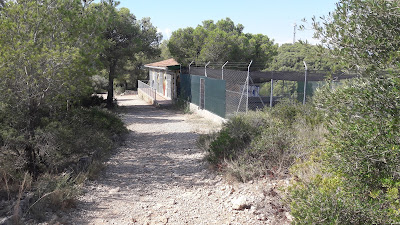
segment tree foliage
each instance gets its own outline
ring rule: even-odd
[[[89,92],[89,77],[93,71],[91,58],[95,58],[99,48],[96,38],[89,38],[98,35],[99,30],[95,22],[94,15],[88,12],[79,0],[59,1],[41,1],[21,0],[19,1],[7,1],[0,14],[0,76],[0,89],[2,93],[0,97],[0,110],[9,115],[14,115],[4,118],[10,130],[8,134],[16,135],[26,140],[21,148],[24,152],[19,154],[25,155],[29,171],[34,174],[38,171],[35,168],[37,153],[35,147],[35,130],[40,124],[43,116],[56,112],[61,108],[65,108],[67,101]]]
[[[335,11],[327,18],[323,18],[322,24],[315,22],[316,36],[322,38],[323,44],[331,49],[333,56],[341,60],[343,64],[360,70],[365,76],[348,82],[340,87],[333,89],[328,86],[318,92],[315,99],[316,106],[324,113],[327,132],[322,151],[318,151],[307,161],[294,170],[297,179],[290,190],[291,207],[296,223],[365,224],[391,224],[400,222],[400,186],[399,165],[400,143],[399,114],[400,80],[395,72],[383,74],[379,70],[390,68],[398,69],[399,30],[397,27],[399,15],[399,1],[373,0],[369,1],[353,0],[343,0],[338,3]]]
[[[271,61],[276,52],[277,47],[270,38],[265,35],[257,34],[243,33],[244,26],[240,24],[235,24],[231,19],[227,18],[221,20],[216,23],[212,20],[203,21],[202,25],[199,25],[195,28],[190,27],[178,30],[173,33],[168,43],[168,47],[171,55],[183,64],[188,64],[191,60],[202,61],[225,62],[225,61],[248,62],[252,60],[256,63],[260,64],[263,68]]]
[[[122,73],[124,67],[128,60],[135,61],[135,57],[140,53],[143,53],[147,55],[158,55],[159,53],[158,45],[162,35],[157,32],[156,28],[151,23],[149,18],[144,18],[141,20],[136,20],[136,17],[126,8],[117,9],[118,2],[111,1],[107,2],[103,1],[94,7],[101,18],[102,16],[106,27],[102,37],[105,41],[105,48],[100,54],[104,67],[107,68],[109,81],[108,89],[107,104],[108,107],[112,107],[113,102],[114,84],[114,79],[118,74]]]
[[[166,60],[172,58],[172,56],[168,48],[168,44],[169,40],[165,40],[160,44],[160,48],[161,54],[160,53],[161,60]]]
[[[280,46],[277,51],[277,55],[273,58],[272,62],[268,68],[268,70],[273,71],[304,71],[305,69],[303,61],[305,61],[309,70],[328,71],[332,71],[338,68],[338,63],[334,60],[329,57],[329,50],[324,48],[320,48],[319,46],[313,45],[306,43],[302,43],[298,42],[294,44],[284,44]]]
[[[389,67],[398,66],[400,56],[398,50],[400,47],[400,30],[398,26],[400,22],[399,0],[372,0],[368,1],[360,0],[342,0],[336,4],[336,10],[325,17],[320,21],[315,18],[313,20],[313,25],[316,31],[315,36],[321,39],[323,45],[328,48],[333,50],[333,55],[340,60],[350,68],[365,70],[370,69],[384,69]]]

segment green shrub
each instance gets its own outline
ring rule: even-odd
[[[291,214],[294,218],[294,223],[299,224],[388,224],[398,222],[398,212],[399,206],[395,199],[397,199],[397,187],[390,189],[391,194],[381,195],[377,193],[371,193],[367,194],[358,188],[354,187],[352,183],[347,182],[345,177],[338,175],[317,174],[310,180],[306,181],[296,181],[288,188],[290,201]]]
[[[313,148],[319,145],[322,136],[321,129],[321,117],[313,107],[308,105],[306,106],[284,102],[271,109],[268,108],[263,111],[252,112],[234,117],[224,125],[222,129],[217,133],[201,136],[198,142],[200,147],[206,151],[208,161],[242,181],[248,180],[268,174],[276,176],[284,175],[288,173],[288,169],[298,158],[305,158],[310,151],[306,148]]]
[[[122,135],[127,131],[122,121],[114,114],[106,110],[98,108],[81,108],[69,111],[67,115],[59,121],[51,121],[48,119],[43,119],[43,128],[36,130],[37,138],[37,147],[43,156],[48,168],[57,171],[62,171],[72,165],[77,163],[81,157],[90,156],[98,157],[108,152],[113,146],[114,138]],[[77,172],[77,168],[71,167]]]
[[[390,76],[383,78],[373,77],[356,79],[337,89],[326,88],[319,91],[316,97],[316,104],[325,115],[325,121],[327,129],[326,142],[318,160],[311,159],[304,163],[293,168],[293,173],[297,179],[289,190],[289,199],[293,215],[297,223],[359,224],[387,224],[400,222],[400,206],[399,202],[400,170],[400,129],[400,107],[399,103],[400,93],[400,78]],[[320,168],[308,173],[303,171],[312,171],[308,168]]]
[[[0,118],[0,201],[15,199],[27,168],[27,163],[25,151],[26,146],[32,146],[36,155],[35,160],[35,169],[39,174],[33,178],[32,189],[28,190],[35,193],[34,202],[30,202],[31,207],[29,212],[39,220],[44,207],[55,210],[72,207],[79,192],[79,185],[87,178],[94,179],[101,169],[104,157],[109,155],[115,143],[121,140],[122,135],[128,131],[122,121],[112,112],[98,108],[89,108],[75,107],[67,111],[61,112],[43,113],[34,131],[34,138],[27,139],[13,120],[17,120],[8,114],[6,118]]]
[[[224,160],[234,160],[238,158],[250,144],[253,138],[258,135],[261,131],[262,123],[262,119],[258,117],[263,116],[261,114],[251,113],[252,116],[246,115],[239,115],[234,117],[228,121],[218,133],[203,135],[199,138],[198,145],[203,149],[207,151],[207,160],[216,165],[224,162]]]

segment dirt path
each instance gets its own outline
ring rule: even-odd
[[[77,210],[68,215],[70,224],[264,224],[269,223],[268,216],[258,211],[259,206],[255,203],[265,201],[265,190],[254,184],[248,184],[245,192],[240,184],[229,185],[219,176],[207,169],[207,163],[203,161],[203,153],[197,149],[195,144],[198,134],[217,128],[218,126],[195,115],[181,114],[171,110],[161,110],[148,105],[134,96],[120,97],[119,103],[126,108],[123,119],[130,131],[129,137],[126,142],[109,161],[105,170],[98,180],[90,183],[85,188],[85,193],[81,198]],[[235,204],[246,204],[246,209],[237,210]]]

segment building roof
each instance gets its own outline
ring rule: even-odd
[[[163,69],[167,69],[167,67],[177,66],[181,65],[174,59],[172,58],[165,60],[148,64],[147,64],[143,66],[150,68]]]

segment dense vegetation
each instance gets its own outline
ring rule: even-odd
[[[398,116],[400,108],[398,104],[399,89],[399,78],[368,78],[355,79],[335,90],[328,88],[319,91],[315,101],[317,108],[324,113],[324,123],[327,130],[325,141],[321,148],[314,152],[312,157],[292,169],[293,174],[298,178],[290,189],[290,201],[292,208],[292,213],[298,223],[311,223],[325,221],[342,224],[367,224],[376,223],[383,224],[399,222],[399,197],[398,193],[399,183],[399,130]]]
[[[310,71],[316,70],[317,71],[334,71],[337,66],[334,59],[329,58],[329,51],[324,48],[320,48],[319,46],[301,42],[297,42],[293,44],[284,44],[278,47],[277,51],[277,55],[274,57],[267,70],[272,71],[303,71],[305,70],[303,61],[307,63],[307,66]]]
[[[284,44],[278,47],[277,51],[277,55],[275,55],[265,70],[268,71],[289,71],[304,72],[305,70],[304,62],[306,62],[309,71],[324,71],[328,76],[330,72],[334,72],[339,69],[339,64],[329,54],[329,50],[320,46],[297,42],[293,44]],[[302,93],[300,96],[297,92],[303,92],[301,85],[299,86],[297,81],[284,81],[278,80],[274,82],[274,96],[296,99],[297,98],[302,98]],[[271,82],[267,82],[260,86],[260,95],[269,97],[271,88]],[[307,93],[312,92],[312,84],[307,84]]]
[[[108,102],[96,96],[92,96],[94,90],[92,83],[99,89],[104,85],[104,69],[109,79],[109,91],[113,89],[113,78],[118,74],[124,74],[118,70],[123,67],[135,67],[135,59],[150,57],[158,53],[158,43],[160,36],[147,18],[139,21],[126,8],[116,9],[117,3],[113,1],[103,1],[95,4],[90,1],[70,0],[43,1],[20,0],[16,1],[1,1],[0,14],[0,89],[2,93],[0,99],[0,202],[8,201],[6,207],[1,204],[0,217],[14,212],[14,222],[18,222],[22,212],[43,215],[42,211],[45,206],[55,209],[70,207],[79,190],[78,186],[86,179],[94,177],[101,167],[101,162],[127,130],[118,116],[104,108],[106,102],[110,108],[113,104],[112,91]],[[29,202],[24,207],[20,203],[22,198]]]
[[[264,111],[252,112],[234,117],[229,120],[218,133],[213,134],[203,135],[199,138],[198,145],[207,152],[207,160],[224,172],[245,182],[254,178],[258,178],[267,176],[274,177],[281,177],[287,175],[291,166],[299,159],[304,159],[313,149],[317,147],[322,138],[322,134],[321,117],[318,112],[311,107],[298,104],[282,103],[273,108],[265,108]]]
[[[195,28],[190,27],[174,31],[167,45],[170,53],[176,60],[184,65],[188,65],[191,61],[204,62],[210,61],[213,62],[224,62],[228,61],[235,62],[250,62],[252,59],[260,68],[265,68],[275,54],[278,46],[266,35],[258,34],[243,33],[244,26],[241,24],[235,24],[231,19],[228,18],[217,21],[215,24],[213,20],[207,20],[203,22]]]
[[[320,23],[314,22],[317,36],[321,38],[324,45],[332,49],[332,55],[340,60],[350,68],[357,68],[364,76],[358,79],[354,79],[340,88],[334,89],[327,88],[320,90],[315,99],[315,105],[324,115],[324,122],[327,129],[326,142],[320,151],[315,152],[312,158],[292,170],[299,179],[291,186],[289,199],[296,222],[301,223],[369,224],[381,224],[398,223],[400,219],[399,190],[400,178],[398,174],[399,170],[399,109],[400,84],[397,73],[380,73],[379,70],[396,69],[398,65],[398,47],[399,30],[394,28],[398,23],[400,2],[380,0],[369,1],[347,0],[337,4],[337,8],[331,17],[326,18]]]
[[[198,140],[208,153],[209,161],[242,180],[255,178],[265,174],[276,174],[277,165],[286,165],[283,169],[289,169],[293,181],[287,190],[286,202],[290,205],[295,224],[391,224],[400,222],[400,201],[399,190],[400,186],[399,165],[400,144],[399,113],[400,80],[397,73],[399,57],[399,34],[398,23],[400,1],[375,0],[371,1],[355,0],[343,0],[338,3],[335,11],[320,22],[314,19],[313,24],[316,30],[316,36],[322,39],[322,45],[342,68],[358,69],[360,77],[334,88],[329,84],[318,90],[312,104],[301,109],[289,104],[281,104],[275,108],[247,115],[239,115],[226,124],[220,132]],[[278,164],[273,162],[288,162]]]

